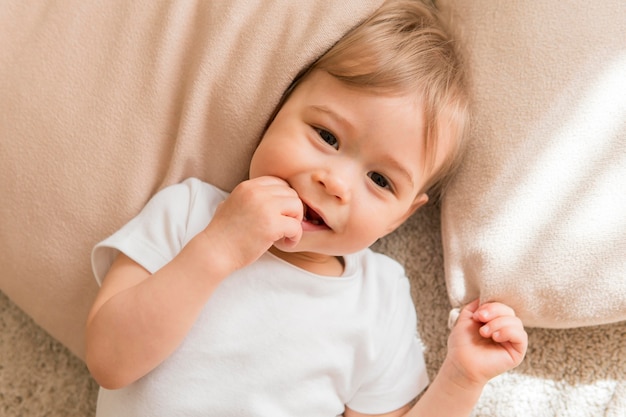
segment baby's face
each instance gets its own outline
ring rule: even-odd
[[[324,71],[315,71],[302,81],[282,107],[269,127],[253,157],[250,168],[250,177],[273,176],[283,179],[297,192],[305,207],[302,240],[292,251],[319,253],[338,256],[361,250],[396,228],[420,205],[427,201],[427,196],[418,193],[424,183],[424,125],[421,106],[414,97],[381,95],[349,87]]]

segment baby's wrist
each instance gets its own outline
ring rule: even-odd
[[[450,385],[465,391],[482,391],[488,380],[476,378],[468,373],[466,369],[448,356],[442,365],[439,372],[440,377],[446,381]]]
[[[414,415],[435,415],[458,416],[468,416],[478,401],[482,393],[485,383],[473,380],[467,376],[466,372],[448,356],[447,356],[434,379],[416,406],[417,411]]]
[[[207,280],[207,277],[211,277],[213,281],[220,281],[228,276],[236,269],[233,265],[232,259],[227,255],[222,254],[223,245],[214,244],[210,239],[201,232],[189,242],[178,256],[186,258],[181,260],[192,273],[203,280]]]

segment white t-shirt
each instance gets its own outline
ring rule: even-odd
[[[393,411],[411,401],[428,383],[421,343],[417,335],[415,311],[410,295],[409,284],[402,267],[391,259],[368,249],[345,257],[345,271],[341,277],[318,276],[294,266],[267,252],[253,264],[236,272],[222,282],[207,303],[196,322],[178,349],[157,368],[133,384],[118,390],[100,389],[97,410],[97,417],[151,416],[208,416],[329,417],[341,415],[345,405],[360,413],[375,414]],[[159,191],[140,214],[112,236],[97,245],[91,255],[95,276],[100,283],[114,258],[121,251],[151,272],[155,272],[172,259],[190,239],[207,226],[217,206],[228,194],[195,178]]]

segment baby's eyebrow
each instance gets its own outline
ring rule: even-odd
[[[385,163],[390,166],[405,178],[411,185],[411,188],[415,186],[412,174],[407,168],[396,159],[389,155],[383,155],[382,157]]]
[[[342,116],[328,107],[324,105],[312,105],[309,107],[313,110],[324,114],[332,119],[343,128],[349,130],[354,130],[352,123]]]

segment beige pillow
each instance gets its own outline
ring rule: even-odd
[[[467,43],[474,81],[473,96],[475,107],[470,147],[460,173],[443,203],[442,221],[446,278],[450,300],[457,307],[478,296],[485,300],[500,300],[512,305],[528,326],[563,328],[613,322],[626,319],[626,3],[621,0],[594,2],[579,0],[565,2],[516,0],[510,1],[442,0],[439,6],[452,11]]]
[[[246,176],[248,160],[276,103],[294,76],[381,4],[383,0],[311,0],[306,2],[253,0],[187,1],[117,0],[85,2],[81,0],[45,1],[8,0],[0,4],[0,266],[0,289],[45,329],[82,358],[83,352],[83,323],[97,288],[88,261],[92,246],[129,220],[159,188],[194,175],[228,189]]]

